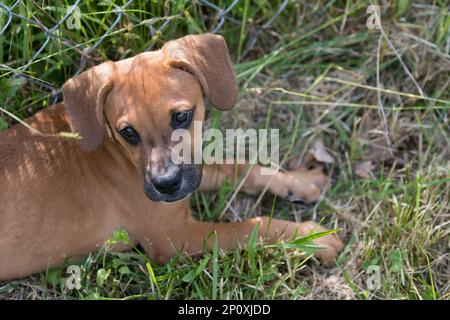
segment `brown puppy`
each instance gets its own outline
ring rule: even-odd
[[[245,165],[175,165],[170,158],[171,143],[170,138],[172,130],[182,127],[192,130],[192,120],[203,121],[205,110],[202,93],[220,110],[229,110],[235,102],[238,89],[224,38],[216,35],[207,34],[185,37],[166,43],[161,50],[143,53],[132,58],[117,62],[107,62],[95,67],[68,81],[63,87],[64,103],[46,108],[26,121],[45,135],[37,134],[20,124],[0,134],[0,281],[24,277],[62,263],[65,257],[83,256],[94,250],[120,228],[126,229],[134,241],[142,246],[151,258],[161,263],[171,258],[177,249],[194,255],[202,252],[205,235],[217,230],[219,245],[223,250],[243,243],[258,222],[260,225],[260,235],[270,241],[325,230],[313,222],[299,224],[262,217],[238,223],[215,223],[197,222],[191,217],[187,195],[196,190],[216,190],[227,177],[232,181],[245,170]],[[313,201],[319,197],[326,179],[320,170],[300,170],[268,176],[260,176],[258,166],[253,166],[243,185],[243,191],[261,192],[268,184],[271,192],[285,198]],[[317,257],[326,262],[333,260],[344,245],[337,236],[329,235],[316,241],[327,248],[316,253]],[[81,140],[65,140],[53,134],[71,130],[80,134]]]

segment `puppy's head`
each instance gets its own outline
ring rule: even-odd
[[[93,68],[66,82],[62,89],[73,131],[81,135],[80,145],[87,152],[95,152],[101,147],[107,135],[117,142],[119,148],[136,167],[142,177],[144,191],[151,200],[170,202],[181,199],[197,189],[201,181],[202,168],[200,164],[174,164],[171,159],[171,151],[176,142],[171,141],[172,131],[178,129],[187,129],[193,138],[193,121],[203,121],[205,110],[203,94],[208,98],[212,105],[222,110],[228,110],[234,105],[237,95],[237,85],[226,44],[221,36],[206,34],[204,35],[188,36],[166,43],[161,50],[139,54],[135,57],[117,62],[107,62]],[[191,145],[193,149],[202,142],[193,139]]]

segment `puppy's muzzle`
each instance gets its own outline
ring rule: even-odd
[[[202,174],[202,166],[200,165],[183,164],[178,166],[173,164],[168,168],[167,168],[163,174],[156,174],[146,173],[145,177],[144,188],[145,193],[151,200],[159,202],[174,202],[183,199],[198,188],[201,182]]]

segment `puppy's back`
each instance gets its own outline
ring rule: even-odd
[[[30,191],[45,193],[41,186],[51,186],[50,180],[57,175],[67,174],[67,159],[76,157],[78,147],[76,141],[71,141],[52,135],[64,131],[70,131],[70,128],[63,104],[47,107],[25,121],[44,135],[33,132],[20,123],[10,129],[0,133],[0,203],[4,204],[0,208],[0,213],[7,211],[8,203],[13,202],[16,206],[25,201]]]
[[[58,152],[58,147],[64,147],[68,141],[64,141],[62,137],[50,136],[63,132],[71,131],[70,129],[63,103],[42,110],[26,120],[31,127],[39,131],[39,133],[33,132],[21,124],[17,124],[8,130],[0,132],[0,178],[9,171],[19,170],[21,166],[28,167],[27,173],[29,173],[33,163],[40,163],[39,159],[45,162],[51,161],[51,155]]]

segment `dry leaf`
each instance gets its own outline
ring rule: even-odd
[[[332,156],[327,152],[322,140],[319,140],[314,143],[313,149],[310,151],[311,153],[317,161],[324,163],[330,163],[330,164],[334,163],[334,160]]]
[[[372,161],[362,161],[364,162],[359,162],[355,167],[355,174],[360,177],[365,178],[369,178],[373,176],[373,174],[372,172],[375,167]]]

